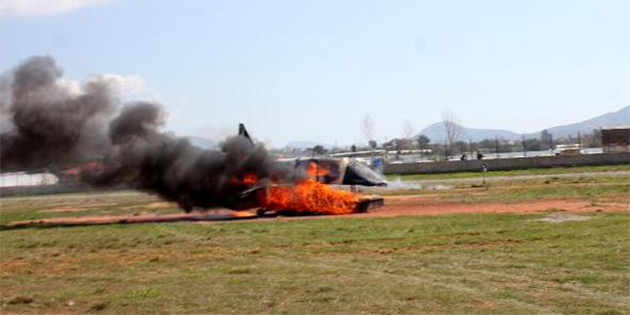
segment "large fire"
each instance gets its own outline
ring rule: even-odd
[[[247,173],[241,178],[234,177],[231,179],[231,183],[236,184],[251,186],[253,186],[257,184],[258,180],[258,178],[256,174],[251,173]]]
[[[259,191],[257,195],[257,200],[261,207],[271,211],[287,210],[298,212],[326,214],[347,214],[357,212],[358,195],[351,192],[334,189],[330,186],[319,182],[318,179],[330,173],[330,168],[326,165],[320,165],[313,162],[308,164],[307,173],[307,178],[298,182],[294,185],[281,185],[273,184]],[[247,173],[239,177],[232,178],[232,183],[253,186],[259,184],[256,174]]]
[[[358,199],[356,194],[346,191],[336,190],[329,186],[314,180],[309,179],[292,186],[269,186],[260,196],[261,205],[268,210],[290,210],[300,212],[305,212],[325,214],[348,214],[356,212]]]
[[[325,164],[320,165],[314,162],[312,162],[308,164],[307,173],[310,178],[314,178],[321,177],[328,175],[330,172],[329,166]]]

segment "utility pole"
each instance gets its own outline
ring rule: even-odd
[[[526,154],[527,151],[525,141],[525,136],[523,133],[522,138],[522,143],[523,151],[523,155],[524,157],[528,156]]]

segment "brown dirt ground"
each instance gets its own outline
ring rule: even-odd
[[[359,217],[383,217],[407,215],[434,215],[454,213],[530,213],[548,210],[574,212],[605,211],[630,211],[630,200],[623,196],[612,196],[605,201],[592,202],[584,199],[573,198],[523,201],[508,203],[491,202],[470,204],[471,203],[449,202],[439,201],[433,196],[385,196],[385,206],[371,210],[367,213],[348,215]],[[142,214],[122,216],[104,216],[70,217],[14,222],[10,225],[24,226],[37,225],[78,225],[124,223],[180,221],[222,221],[236,219],[257,219],[255,211],[242,211],[234,212],[227,210],[214,210],[203,213],[195,212],[189,214],[183,213],[158,215],[152,214]],[[313,216],[298,218],[314,218]],[[158,204],[164,207],[164,202]],[[292,220],[299,217],[291,217]]]
[[[467,213],[474,212],[478,213],[499,212],[506,212],[525,213],[538,212],[551,209],[575,212],[594,211],[630,211],[630,200],[616,197],[603,202],[592,203],[591,201],[580,199],[560,199],[538,200],[522,201],[511,203],[501,203],[495,202],[471,204],[467,203],[445,202],[439,201],[434,198],[423,196],[394,196],[390,197],[385,197],[385,207],[375,209],[366,214],[370,216],[426,215],[431,215],[453,213]]]
[[[144,209],[160,209],[169,208],[177,205],[174,204],[169,202],[154,202],[147,205],[138,205],[128,206],[123,208],[121,208],[126,210],[131,209],[137,209],[141,208]]]
[[[77,206],[75,205],[63,205],[48,209],[40,210],[40,212],[75,212],[88,210],[91,208],[95,208],[111,206],[115,205],[115,203],[99,203],[97,204],[91,204],[90,203],[89,208]]]

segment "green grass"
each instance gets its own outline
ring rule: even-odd
[[[162,203],[159,199],[153,196],[133,191],[120,191],[116,192],[102,192],[61,194],[0,198],[1,209],[0,216],[0,224],[5,224],[12,221],[29,220],[71,216],[75,217],[101,215],[131,215],[141,213],[172,213],[181,212],[176,205],[164,205],[157,207],[149,206],[154,203]]]
[[[547,216],[566,213],[561,209],[547,209],[535,214],[461,214],[383,218],[331,217],[300,220],[281,219],[249,222],[142,224],[52,228],[0,229],[0,313],[189,314],[211,313],[336,314],[426,313],[433,314],[630,314],[630,213],[589,212],[580,214],[589,220],[552,223],[537,220]],[[529,180],[491,184],[488,189],[465,187],[436,191],[393,191],[389,194],[429,194],[441,201],[467,203],[504,202],[561,198],[573,198],[598,203],[629,195],[630,185],[626,179],[603,176],[595,178]],[[174,205],[164,204],[153,196],[129,191],[119,192],[1,198],[0,222],[67,216],[108,215],[180,212]]]
[[[443,195],[439,200],[451,202],[481,203],[486,202],[514,202],[530,200],[555,199],[566,198],[583,198],[595,200],[598,198],[603,198],[613,195],[627,195],[630,190],[630,184],[614,184],[612,185],[553,185],[537,187],[519,187],[495,190],[479,193],[469,191],[456,194]]]
[[[626,314],[630,312],[628,293],[630,289],[630,215],[626,213],[584,213],[590,220],[555,223],[537,221],[555,211],[551,209],[534,215],[497,214],[468,214],[382,218],[331,217],[302,220],[276,220],[211,224],[184,223],[93,226],[88,227],[6,230],[0,231],[0,304],[2,313],[63,313],[128,314],[213,313],[346,314],[429,313],[452,314],[537,314],[541,313]],[[99,203],[104,196],[85,195],[66,199],[52,199],[47,202],[87,206]],[[17,212],[16,200],[4,200],[0,214]],[[38,208],[51,206],[41,199],[35,199],[25,213],[36,212]],[[121,195],[122,202],[155,202],[149,197],[143,201],[132,195]]]
[[[513,176],[528,175],[570,174],[575,173],[605,172],[626,171],[630,171],[630,164],[626,164],[622,165],[602,166],[557,167],[559,168],[544,168],[517,170],[501,171],[490,171],[486,173],[487,177]],[[430,174],[397,175],[393,174],[386,176],[388,180],[394,180],[399,179],[403,181],[431,180],[450,179],[464,179],[481,177],[484,175],[480,172],[461,172],[460,173]]]
[[[476,184],[460,184],[450,189],[440,190],[421,189],[397,190],[385,190],[378,193],[385,196],[414,195],[430,195],[441,201],[450,202],[480,203],[487,202],[514,202],[530,200],[577,198],[590,200],[605,199],[611,196],[628,195],[630,191],[630,182],[627,178],[607,177],[603,174],[599,177],[534,179],[494,182],[489,183],[484,187],[480,182]]]

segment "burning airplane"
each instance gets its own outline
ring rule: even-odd
[[[235,209],[245,209],[255,207],[261,207],[259,214],[264,214],[268,211],[287,214],[346,214],[366,211],[370,207],[383,204],[382,198],[366,197],[361,198],[353,192],[334,189],[331,185],[359,186],[386,186],[384,179],[365,165],[347,158],[342,159],[328,158],[300,158],[276,160],[274,168],[279,174],[294,174],[290,177],[282,176],[272,176],[275,180],[260,183],[255,174],[246,174],[237,182],[250,185],[253,187],[239,193],[235,198],[231,207]],[[245,127],[242,123],[239,127],[239,135],[247,139],[254,145]]]
[[[132,102],[122,104],[116,90],[105,77],[93,77],[70,89],[54,59],[48,56],[31,57],[0,79],[0,110],[2,114],[2,128],[0,136],[0,171],[59,168],[60,165],[76,165],[94,156],[103,157],[98,167],[82,173],[81,180],[95,186],[123,185],[157,195],[166,200],[176,202],[186,213],[198,208],[224,207],[235,210],[257,208],[273,211],[289,210],[308,213],[337,214],[358,212],[365,207],[358,195],[348,191],[338,190],[328,184],[377,186],[385,185],[385,181],[366,166],[350,159],[302,159],[278,161],[261,145],[255,144],[242,125],[238,135],[226,139],[217,150],[204,150],[193,145],[186,139],[161,131],[166,115],[159,104],[151,102]]]

